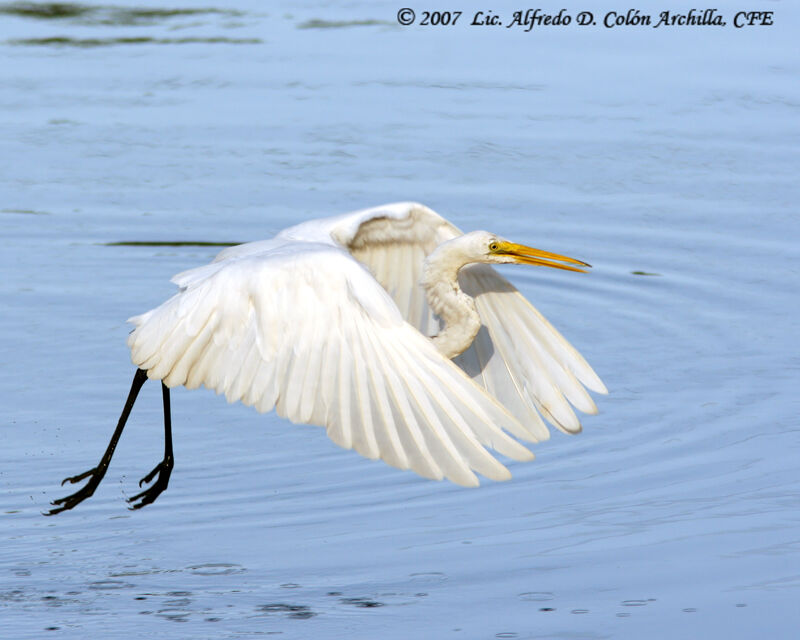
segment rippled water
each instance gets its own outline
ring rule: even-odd
[[[800,58],[794,42],[800,11],[786,2],[757,3],[776,11],[775,27],[758,29],[606,30],[405,29],[394,23],[399,4],[351,3],[342,10],[321,2],[275,5],[239,1],[217,6],[199,1],[182,6],[0,5],[0,134],[3,168],[0,174],[0,366],[0,612],[4,637],[188,637],[581,638],[789,637],[800,625],[800,533],[798,395],[798,175],[800,171]],[[315,427],[292,426],[202,391],[172,393],[177,465],[169,489],[153,507],[129,513],[124,500],[161,455],[160,393],[146,384],[104,483],[91,500],[56,518],[41,517],[52,499],[65,495],[58,482],[95,464],[115,423],[134,373],[125,346],[125,318],[153,307],[173,291],[169,276],[213,258],[217,247],[107,245],[116,241],[242,241],[267,237],[284,226],[316,216],[407,198],[424,202],[466,229],[486,228],[529,244],[583,258],[596,266],[590,277],[509,268],[506,273],[589,359],[611,390],[579,437],[556,436],[537,446],[534,464],[512,463],[513,481],[469,490],[419,479],[338,449]]]

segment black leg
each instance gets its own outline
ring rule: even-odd
[[[89,481],[78,491],[68,496],[53,501],[54,508],[43,515],[54,515],[63,511],[71,509],[92,495],[102,480],[107,470],[122,432],[141,387],[147,379],[146,371],[137,369],[124,407],[118,423],[105,452],[97,466],[85,472],[65,479],[61,485],[68,483],[75,484],[88,477]]]
[[[154,484],[147,489],[126,500],[133,505],[129,509],[138,509],[154,502],[159,495],[167,488],[169,480],[174,464],[171,427],[171,418],[169,388],[162,382],[162,393],[164,413],[165,447],[163,460],[139,482],[139,486],[150,482],[158,475]]]

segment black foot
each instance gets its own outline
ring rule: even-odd
[[[86,485],[76,492],[63,498],[57,499],[50,503],[56,507],[43,514],[48,516],[56,514],[73,508],[87,498],[91,497],[105,474],[105,470],[101,471],[96,467],[83,473],[73,476],[65,478],[62,482],[62,486],[67,483],[75,484],[88,477],[92,477]]]
[[[129,508],[133,510],[141,508],[154,502],[157,498],[167,487],[174,463],[172,456],[168,456],[157,465],[153,470],[140,480],[139,487],[150,482],[157,476],[158,476],[155,482],[152,486],[128,499],[127,501],[133,505]]]

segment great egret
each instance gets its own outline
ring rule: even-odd
[[[165,458],[138,484],[155,483],[127,501],[136,509],[153,502],[167,486],[173,462],[168,388],[205,386],[265,413],[273,408],[293,422],[323,425],[334,443],[429,478],[450,480],[463,486],[478,486],[475,471],[493,480],[510,479],[510,472],[485,449],[489,447],[515,460],[531,460],[533,454],[505,432],[532,443],[550,437],[540,414],[561,431],[574,434],[582,428],[569,403],[587,414],[598,410],[584,387],[607,394],[605,386],[584,359],[508,281],[496,273],[490,264],[521,263],[581,272],[588,263],[517,244],[482,230],[465,234],[429,208],[415,203],[398,203],[296,225],[281,232],[273,239],[224,249],[212,263],[174,276],[180,291],[157,308],[129,320],[135,327],[127,340],[137,371],[118,425],[98,466],[63,482],[89,481],[76,493],[54,501],[48,516],[72,508],[93,494],[106,471],[137,394],[147,378],[161,380],[165,423]]]

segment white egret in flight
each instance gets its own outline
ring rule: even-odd
[[[465,234],[426,206],[414,203],[398,203],[305,223],[283,230],[273,239],[227,248],[210,264],[174,276],[179,291],[159,307],[129,320],[135,327],[127,340],[137,371],[119,422],[99,465],[64,482],[89,481],[76,493],[54,501],[48,516],[72,508],[92,494],[104,476],[137,394],[147,378],[162,381],[166,448],[164,458],[139,484],[154,483],[128,500],[134,509],[152,503],[167,486],[173,465],[169,389],[182,384],[191,389],[203,385],[263,412],[275,410],[293,422],[321,425],[336,444],[428,478],[447,479],[464,486],[478,486],[476,472],[496,481],[510,478],[509,470],[487,451],[487,447],[516,460],[532,460],[533,454],[513,437],[533,443],[550,437],[542,417],[564,433],[577,433],[582,428],[570,405],[589,414],[598,410],[584,387],[605,394],[607,389],[585,360],[508,281],[489,265],[512,263],[544,266],[573,271],[590,266],[578,260],[521,245],[482,230]]]

